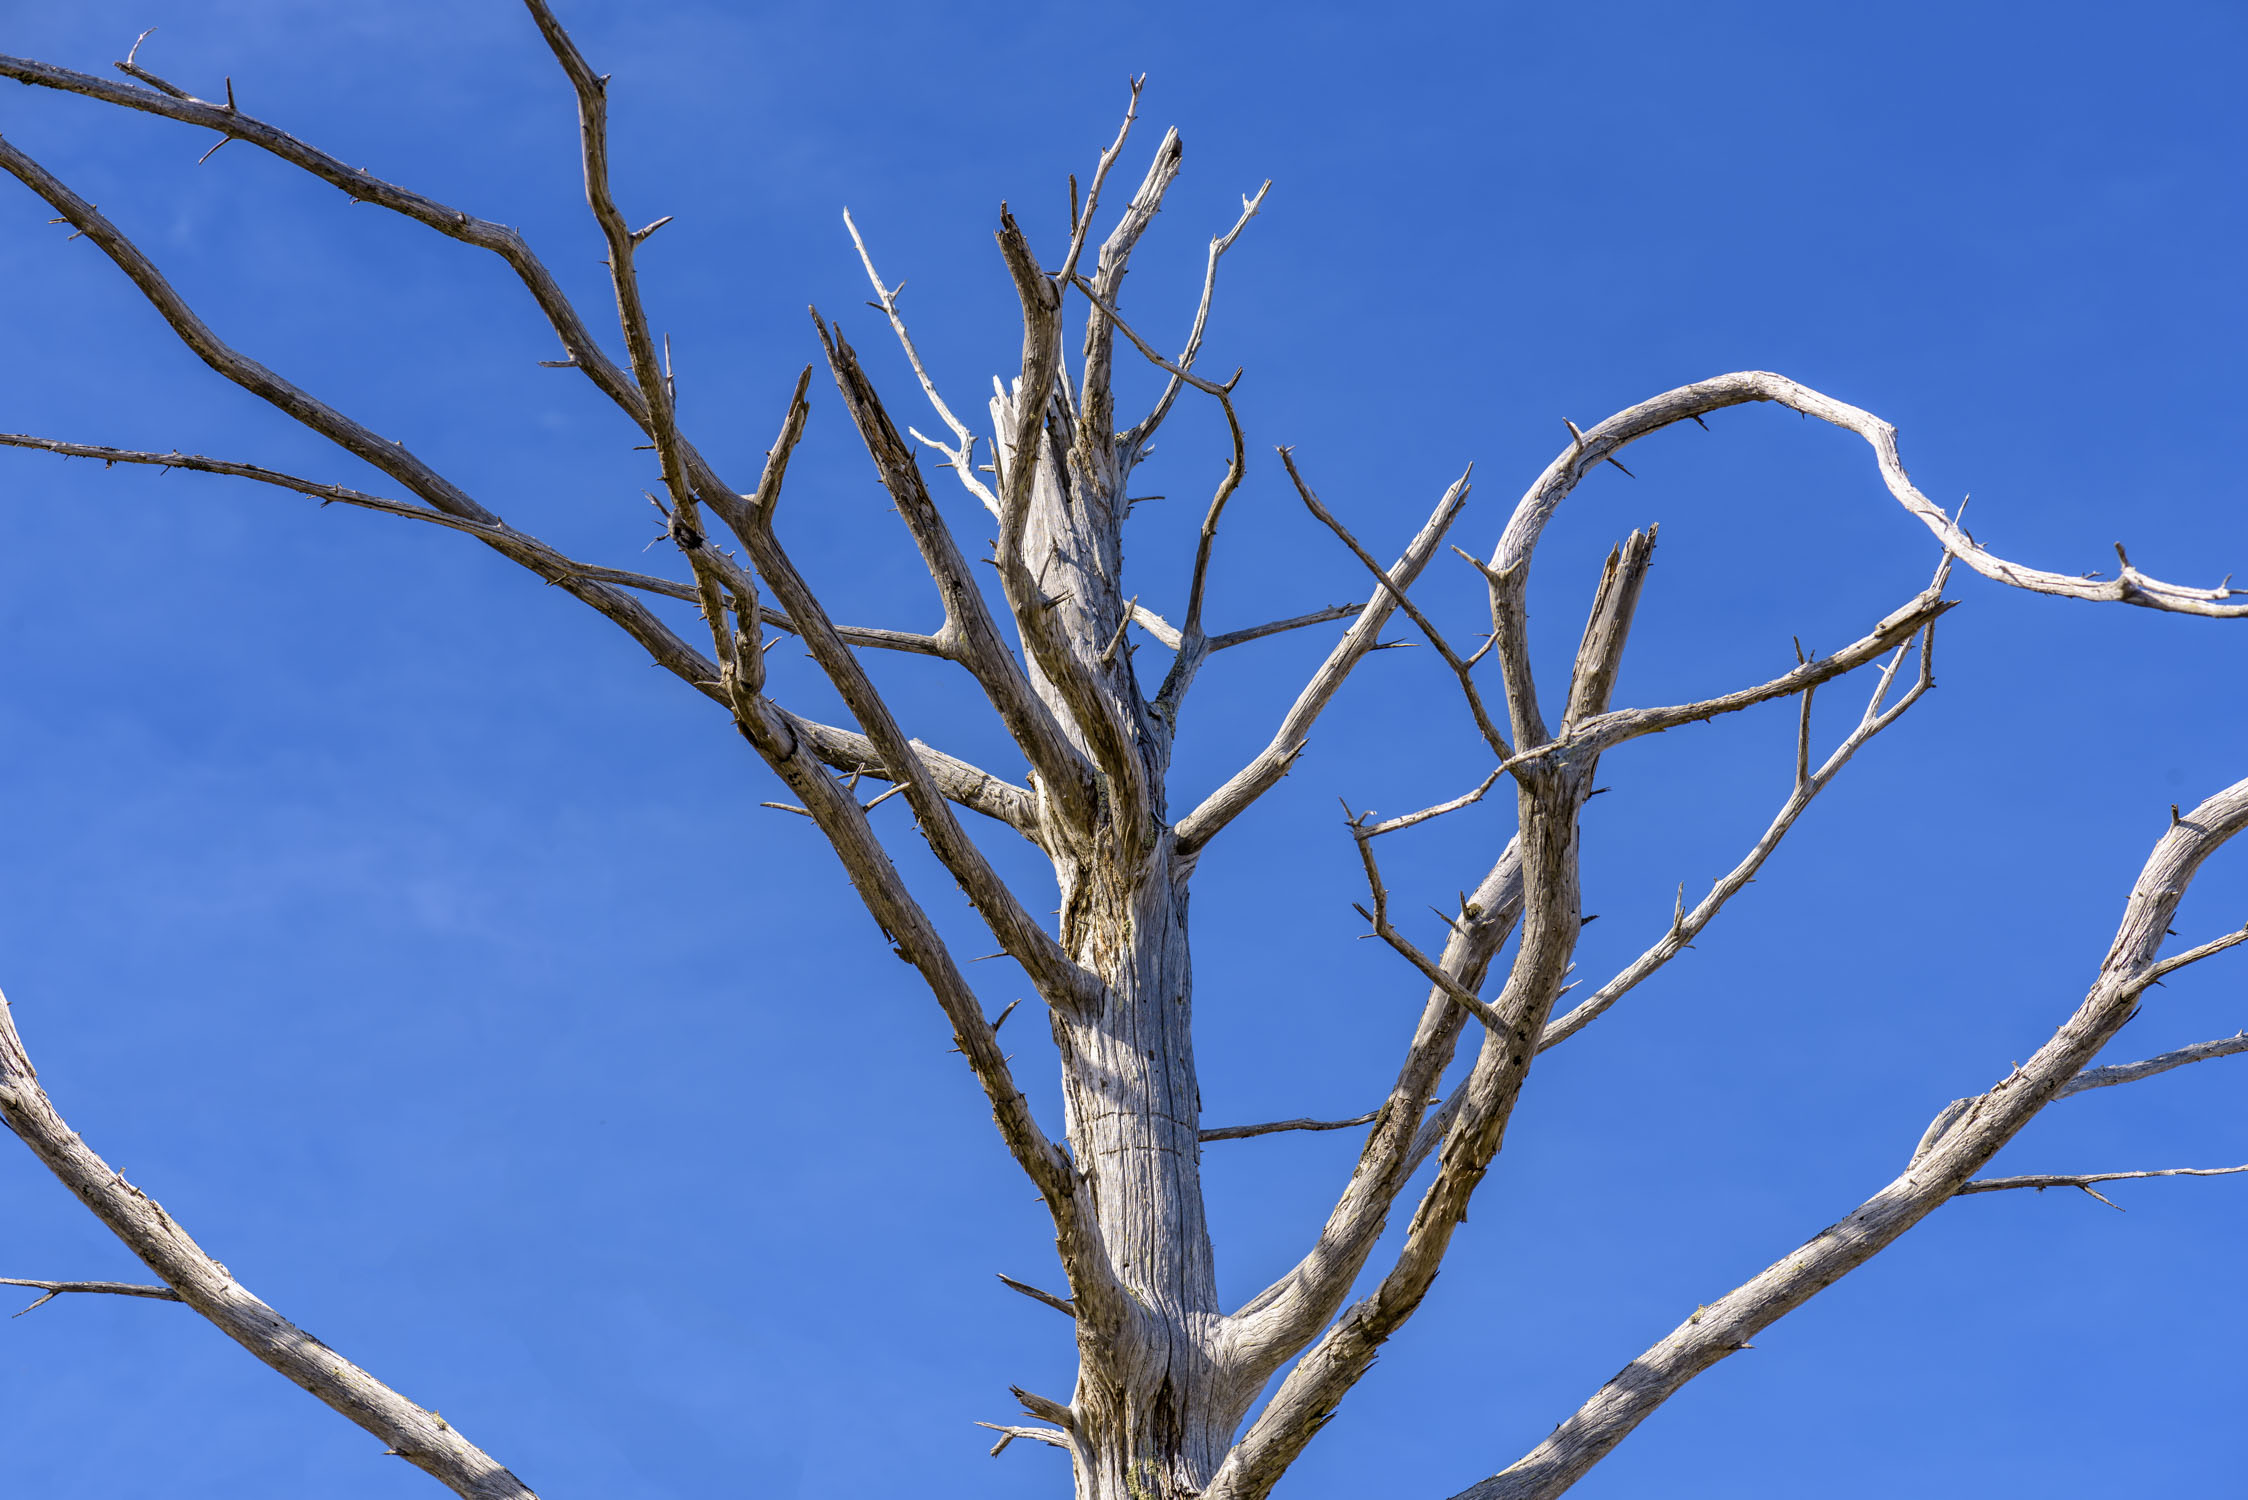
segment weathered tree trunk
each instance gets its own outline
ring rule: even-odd
[[[1098,1003],[1080,1012],[1053,1011],[1053,1032],[1061,1058],[1067,1143],[1113,1273],[1133,1304],[1120,1329],[1080,1324],[1081,1370],[1069,1417],[1079,1500],[1167,1500],[1200,1492],[1223,1458],[1246,1402],[1231,1398],[1222,1363],[1222,1323],[1199,1169],[1201,1100],[1192,1044],[1192,980],[1186,886],[1163,794],[1170,753],[1170,731],[1144,700],[1123,634],[1132,608],[1120,589],[1127,456],[1119,452],[1105,411],[1072,412],[1056,397],[1031,494],[1022,547],[1045,603],[1068,647],[1075,678],[1067,687],[1032,660],[1031,683],[1102,775],[1101,822],[1087,839],[1054,840],[1062,947],[1103,985]],[[1109,737],[1080,728],[1089,718],[1110,727]]]
[[[1082,1371],[1074,1403],[1079,1496],[1145,1500],[1198,1492],[1218,1466],[1238,1415],[1220,1411],[1220,1311],[1199,1172],[1200,1101],[1191,1040],[1191,981],[1184,890],[1168,876],[1168,839],[1139,877],[1095,864],[1064,889],[1065,934],[1071,954],[1107,981],[1108,997],[1094,1015],[1056,1018],[1055,1034],[1062,1061],[1069,1147],[1094,1208],[1115,1274],[1136,1304],[1134,1317],[1114,1339],[1092,1328],[1081,1332]]]
[[[2037,571],[1989,553],[1908,479],[1888,423],[1774,374],[1745,371],[1675,389],[1579,430],[1517,504],[1488,564],[1491,636],[1466,658],[1407,596],[1468,498],[1464,473],[1386,569],[1321,503],[1283,448],[1283,464],[1306,506],[1375,577],[1367,600],[1212,635],[1201,624],[1211,548],[1248,458],[1232,386],[1194,374],[1223,256],[1263,202],[1261,188],[1210,250],[1191,333],[1175,361],[1128,329],[1120,303],[1127,262],[1181,166],[1179,135],[1167,133],[1115,228],[1095,247],[1102,186],[1124,150],[1139,98],[1072,207],[1067,248],[1042,257],[1003,207],[996,238],[1023,309],[1021,375],[991,403],[990,464],[922,364],[896,300],[846,215],[878,302],[951,443],[897,427],[842,336],[818,325],[837,388],[945,608],[936,633],[837,625],[774,528],[787,466],[810,412],[807,369],[753,493],[723,480],[680,428],[668,356],[643,308],[634,253],[668,217],[632,230],[609,184],[606,86],[543,0],[525,2],[577,97],[587,201],[603,237],[626,359],[617,362],[519,234],[371,176],[224,102],[201,101],[125,58],[128,83],[0,56],[0,75],[209,129],[505,261],[550,321],[565,356],[646,438],[662,473],[667,532],[688,581],[582,563],[515,528],[423,461],[223,342],[117,225],[4,138],[0,163],[123,272],[204,362],[411,493],[404,502],[228,459],[0,434],[0,443],[119,463],[225,474],[468,534],[603,614],[734,724],[824,833],[881,932],[927,983],[1012,1155],[1048,1209],[1071,1296],[1015,1285],[1075,1317],[1080,1366],[1070,1399],[1016,1392],[1040,1426],[984,1425],[1071,1452],[1078,1500],[1263,1500],[1425,1296],[1503,1139],[1535,1056],[1576,1033],[1692,943],[1853,755],[1933,688],[1934,631],[1952,558],[2008,587],[2214,618],[2248,618],[2240,590],[2173,585],[2123,565],[2114,579]],[[1302,1258],[1228,1315],[1220,1309],[1200,1175],[1201,1101],[1193,1049],[1187,882],[1208,842],[1278,782],[1396,611],[1452,671],[1493,769],[1475,791],[1398,818],[1351,817],[1374,931],[1429,987],[1388,1096],[1363,1117],[1231,1127],[1212,1138],[1368,1126],[1357,1165]],[[1890,494],[1938,539],[1947,557],[1931,585],[1846,647],[1761,683],[1693,703],[1616,710],[1610,703],[1654,537],[1637,531],[1610,556],[1553,731],[1542,717],[1527,628],[1528,571],[1542,530],[1583,478],[1637,440],[1742,403],[1770,401],[1864,437]],[[2025,1065],[1938,1117],[1896,1181],[1760,1275],[1697,1310],[1517,1462],[1466,1493],[1473,1500],[1553,1500],[1672,1394],[1956,1195],[2142,1177],[2242,1173],[2247,1167],[1970,1179],[2052,1099],[2248,1050],[2248,1034],[2103,1069],[2088,1066],[2164,975],[2248,941],[2247,928],[2158,959],[2180,899],[2204,859],[2248,825],[2246,782],[2170,818],[2088,999]],[[1800,701],[1793,791],[1751,853],[1689,912],[1681,886],[1667,932],[1626,969],[1554,1020],[1580,930],[1578,819],[1602,754],[1629,741],[1789,697]],[[55,1294],[105,1291],[181,1301],[467,1500],[532,1500],[523,1483],[429,1412],[279,1318],[67,1128],[39,1085],[0,1002],[0,1116],[165,1284],[6,1279]],[[1165,791],[1179,706],[1208,655],[1267,635],[1352,618],[1261,751],[1174,822]],[[935,855],[1048,1009],[1062,1067],[1064,1142],[1036,1118],[965,967],[891,859],[859,781],[891,782]],[[1123,580],[1127,478],[1184,389],[1217,401],[1232,453],[1209,502],[1177,624],[1141,610]],[[1518,827],[1432,957],[1392,922],[1374,841],[1471,805],[1512,775]],[[1031,768],[1026,786],[910,739],[859,656],[900,650],[965,670]],[[796,634],[857,727],[814,723],[767,695],[767,629]],[[1035,842],[1053,861],[1061,907],[1050,929],[955,813],[967,809]],[[922,479],[925,446],[995,520],[999,610]],[[1813,692],[1886,658],[1859,722],[1822,766],[1811,764]],[[1119,336],[1169,377],[1151,409],[1120,431],[1110,375]],[[1434,1167],[1393,1257],[1372,1261],[1389,1219],[1424,1162]],[[1143,696],[1128,626],[1175,653],[1161,687]],[[697,606],[710,654],[647,605],[651,597]],[[1073,385],[1062,314],[1078,296],[1089,302]],[[1471,1023],[1483,1038],[1447,1099],[1434,1097]],[[1487,700],[1473,669],[1490,657],[1503,695]]]

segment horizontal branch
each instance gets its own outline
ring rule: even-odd
[[[2180,1168],[2069,1175],[2039,1174],[1972,1180],[1957,1190],[1956,1196],[2026,1188],[2040,1190],[2056,1187],[2073,1187],[2081,1189],[2106,1202],[2104,1196],[2092,1191],[2094,1184],[2126,1180],[2171,1177],[2209,1177],[2248,1173],[2248,1165],[2203,1169]]]
[[[168,1287],[106,1281],[54,1281],[0,1277],[0,1284],[42,1290],[43,1295],[12,1316],[19,1317],[64,1294],[104,1294],[178,1302],[183,1301],[179,1294]]]
[[[2198,1062],[2248,1052],[2248,1029],[2231,1036],[2194,1044],[2136,1062],[2108,1065],[2083,1071],[2063,1086],[2056,1097],[2064,1097],[2090,1090],[2138,1081]]]
[[[978,1421],[975,1425],[1002,1434],[990,1450],[990,1456],[997,1457],[1015,1440],[1019,1438],[1067,1449],[1071,1446],[1067,1434],[1058,1429],[1049,1427],[1002,1424]]]
[[[1249,1138],[1277,1133],[1297,1131],[1332,1131],[1370,1124],[1381,1112],[1377,1110],[1350,1119],[1325,1121],[1303,1118],[1258,1124],[1201,1130],[1199,1138],[1202,1142]]]

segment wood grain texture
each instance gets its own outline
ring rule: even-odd
[[[607,85],[545,0],[524,3],[575,104],[586,206],[601,236],[623,360],[603,354],[586,318],[517,233],[368,174],[235,107],[194,97],[128,57],[122,82],[1,56],[0,75],[241,140],[347,194],[499,257],[552,328],[564,357],[645,437],[661,468],[668,574],[575,559],[510,524],[435,468],[226,342],[187,304],[148,254],[42,164],[0,139],[0,164],[94,244],[204,364],[386,477],[400,494],[372,494],[240,461],[25,434],[0,435],[0,446],[244,480],[469,536],[608,619],[727,720],[823,836],[865,908],[938,1005],[1006,1148],[1047,1210],[1066,1294],[1002,1275],[1002,1283],[1068,1317],[1078,1371],[1068,1399],[1014,1390],[1027,1421],[988,1421],[998,1456],[1018,1440],[1067,1450],[1079,1500],[1254,1500],[1269,1493],[1423,1301],[1505,1140],[1536,1057],[1607,1014],[1715,922],[1858,754],[1934,689],[1935,632],[1954,562],[2009,588],[2209,618],[2248,618],[2240,591],[2165,583],[2121,563],[2110,579],[2037,570],[1991,553],[1911,483],[1889,423],[1780,375],[1749,370],[1681,386],[1579,430],[1518,499],[1485,560],[1486,642],[1464,655],[1414,591],[1472,499],[1468,473],[1444,490],[1411,538],[1355,533],[1360,499],[1324,500],[1285,448],[1279,462],[1304,505],[1370,578],[1363,601],[1225,629],[1212,566],[1251,452],[1229,380],[1201,375],[1223,259],[1263,209],[1269,182],[1210,241],[1184,345],[1154,346],[1123,302],[1130,264],[1185,166],[1180,134],[1162,133],[1121,209],[1103,201],[1133,151],[1140,87],[1072,202],[1067,243],[1039,247],[1003,207],[994,233],[1020,336],[977,431],[940,389],[856,221],[844,227],[940,438],[898,422],[857,350],[814,314],[820,351],[843,410],[914,545],[945,620],[933,634],[837,623],[790,553],[782,502],[814,395],[805,369],[753,488],[737,491],[706,460],[680,419],[667,347],[648,324],[635,254],[666,219],[633,229],[611,180]],[[1399,994],[1420,994],[1387,1095],[1363,1116],[1205,1128],[1195,1049],[1190,895],[1197,866],[1228,828],[1281,781],[1399,613],[1442,660],[1453,680],[1426,712],[1472,723],[1490,757],[1480,785],[1403,817],[1345,813],[1369,886],[1365,916],[1398,960]],[[1843,649],[1699,702],[1646,706],[1614,702],[1657,537],[1633,531],[1608,556],[1566,677],[1541,682],[1529,642],[1528,587],[1544,530],[1586,474],[1663,428],[1753,401],[1777,403],[1863,438],[1890,498],[1938,544],[1937,576]],[[2236,1175],[2238,1166],[1980,1178],[1973,1175],[2053,1100],[2248,1051],[2248,1032],[2126,1064],[2095,1061],[2152,983],[2248,940],[2247,928],[2162,958],[2169,920],[2198,869],[2248,818],[2246,781],[2174,819],[2153,850],[2088,994],[2026,1065],[1937,1115],[1892,1183],[1638,1356],[1530,1452],[1463,1492],[1463,1500],[1558,1496],[1686,1384],[1960,1195],[2158,1177]],[[1621,971],[1566,1010],[1582,924],[1580,818],[1605,752],[1676,727],[1795,698],[1795,774],[1777,813],[1741,860]],[[49,1169],[160,1278],[161,1285],[0,1278],[51,1296],[111,1294],[180,1302],[459,1495],[485,1500],[532,1494],[490,1455],[260,1302],[62,1123],[0,1001],[0,1114]],[[1318,1231],[1271,1284],[1232,1309],[1221,1303],[1200,1167],[1204,1143],[1349,1128],[1365,1135]],[[1173,741],[1212,653],[1328,622],[1344,626],[1259,751],[1212,790],[1173,785]],[[869,814],[892,794],[993,942],[1027,974],[1059,1050],[1061,1119],[1038,1120],[968,974]],[[1124,542],[1132,473],[1179,402],[1215,402],[1226,433],[1174,623],[1146,606]],[[1470,866],[1439,946],[1423,950],[1395,924],[1376,842],[1511,797],[1513,811]],[[866,650],[913,653],[956,675],[958,706],[993,721],[1029,771],[1012,781],[911,738],[860,657]],[[850,722],[819,724],[772,697],[764,663],[775,630],[800,641]],[[998,534],[988,560],[965,555],[919,464],[928,446]],[[1860,671],[1872,680],[1859,720],[1815,765],[1810,703]],[[1045,855],[1051,887],[1017,888],[983,841],[997,823]],[[1165,380],[1143,417],[1117,416],[1117,359],[1145,359]],[[650,598],[695,606],[692,643],[649,607]],[[1399,1236],[1384,1242],[1409,1185],[1434,1162]],[[1172,656],[1159,677],[1134,661],[1148,643]],[[1462,1079],[1441,1099],[1437,1088],[1470,1040]]]

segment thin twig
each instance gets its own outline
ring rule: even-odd
[[[1292,450],[1284,446],[1278,450],[1287,471],[1305,505],[1393,595],[1399,608],[1404,610],[1454,673],[1467,701],[1477,727],[1489,747],[1505,763],[1515,754],[1488,714],[1472,676],[1472,664],[1462,659],[1432,622],[1382,568],[1349,531],[1322,503],[1304,480],[1293,461]],[[1466,485],[1468,475],[1462,474],[1461,486]]]

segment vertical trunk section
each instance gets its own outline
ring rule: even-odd
[[[1223,1456],[1238,1409],[1221,1391],[1215,1355],[1220,1314],[1199,1173],[1199,1097],[1191,1040],[1191,986],[1184,892],[1163,873],[1134,881],[1116,881],[1117,870],[1096,861],[1064,890],[1064,940],[1076,957],[1107,980],[1109,994],[1096,1014],[1057,1020],[1070,1148],[1086,1183],[1114,1270],[1137,1304],[1137,1316],[1112,1345],[1082,1336],[1080,1381],[1074,1405],[1079,1428],[1078,1493],[1082,1500],[1166,1500],[1200,1491]],[[1167,871],[1168,840],[1151,866]]]
[[[1117,1332],[1080,1327],[1080,1378],[1072,1406],[1077,1493],[1081,1500],[1182,1500],[1204,1487],[1223,1456],[1243,1404],[1219,1389],[1219,1309],[1199,1171],[1200,1098],[1192,1046],[1192,991],[1185,887],[1175,876],[1162,788],[1169,757],[1168,735],[1147,709],[1122,634],[1131,607],[1120,591],[1122,484],[1109,443],[1077,441],[1058,400],[1041,450],[1023,537],[1024,559],[1072,656],[1073,683],[1061,684],[1034,659],[1026,663],[1034,687],[1097,766],[1106,746],[1100,826],[1056,856],[1063,946],[1107,987],[1097,1011],[1055,1015],[1069,1145],[1117,1277],[1136,1306]],[[1112,748],[1120,742],[1130,746],[1119,775]],[[1085,722],[1095,708],[1105,724]]]

